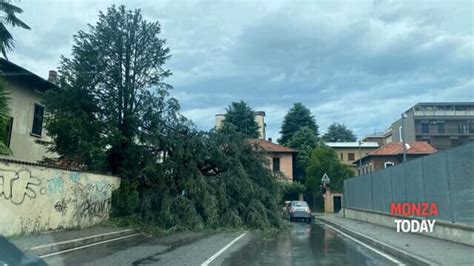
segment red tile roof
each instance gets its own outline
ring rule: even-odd
[[[298,152],[294,149],[290,148],[280,145],[276,144],[272,142],[260,139],[248,139],[248,140],[250,144],[258,146],[258,148],[264,151],[269,152],[290,152],[288,153]]]
[[[368,156],[389,155],[396,155],[403,154],[403,142],[391,142],[371,152]],[[407,154],[432,154],[438,151],[429,144],[429,143],[421,141],[416,142],[407,142],[407,151],[406,149]]]

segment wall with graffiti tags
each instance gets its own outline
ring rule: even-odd
[[[120,186],[120,181],[117,177],[49,168],[33,165],[26,165],[8,162],[0,160],[0,234],[8,236],[14,235],[92,226],[107,219],[111,204],[111,192]]]

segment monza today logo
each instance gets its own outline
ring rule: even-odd
[[[432,233],[436,222],[436,220],[432,218],[438,215],[438,208],[436,202],[420,202],[416,203],[414,202],[410,202],[396,203],[392,202],[390,205],[390,213],[392,216],[413,217],[423,217],[426,219],[418,219],[414,218],[406,219],[395,219],[396,228],[397,232],[410,233],[422,233],[420,232]]]

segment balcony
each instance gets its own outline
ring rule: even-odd
[[[433,117],[444,117],[448,116],[459,117],[467,117],[471,116],[474,117],[474,110],[435,110],[431,111],[425,110],[422,110],[418,111],[414,111],[414,116]]]

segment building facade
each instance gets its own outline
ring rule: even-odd
[[[429,143],[435,148],[439,150],[444,150],[471,142],[474,142],[474,102],[441,102],[439,103],[419,103],[408,109],[404,114],[404,119],[400,118],[391,125],[391,129],[392,141],[396,142],[406,141],[424,141]]]
[[[266,134],[265,130],[266,126],[265,121],[265,112],[263,111],[256,111],[254,112],[255,116],[255,120],[257,123],[259,127],[258,131],[259,133],[259,139],[265,140],[266,138]],[[216,114],[215,117],[215,126],[216,128],[220,128],[225,118],[225,114]]]
[[[353,162],[354,165],[357,169],[357,175],[361,175],[380,170],[402,163],[404,150],[402,142],[391,142],[375,150],[361,158]],[[437,150],[427,142],[407,142],[405,147],[407,161],[438,152]]]
[[[362,143],[356,142],[326,142],[325,144],[335,150],[337,154],[339,159],[343,164],[347,166],[356,174],[358,173],[357,166],[352,163],[367,155],[379,147],[379,144],[376,142],[360,142]]]
[[[287,181],[293,181],[294,170],[293,167],[294,155],[296,154],[296,150],[274,143],[270,140],[268,141],[260,139],[249,139],[249,143],[254,146],[257,151],[263,152],[268,163],[268,166],[276,176],[282,180]]]
[[[50,141],[43,126],[44,122],[45,109],[42,103],[42,93],[56,86],[52,83],[45,80],[31,72],[11,62],[4,59],[0,59],[0,70],[4,85],[8,92],[10,114],[7,131],[7,145],[13,153],[10,155],[0,155],[0,158],[4,158],[21,161],[30,162],[36,162],[41,160],[45,157],[54,157],[49,153],[44,145],[38,143],[38,141]],[[54,72],[50,72],[50,78],[55,79]]]

